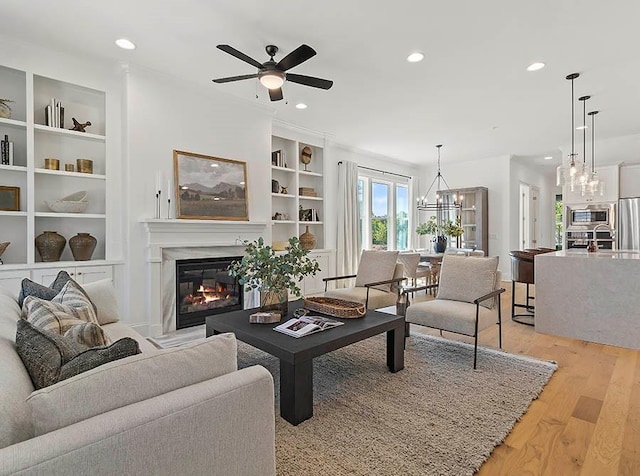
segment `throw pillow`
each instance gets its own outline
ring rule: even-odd
[[[77,317],[87,322],[93,322],[98,324],[95,308],[93,304],[86,294],[74,280],[69,280],[60,291],[51,301],[52,304],[60,304],[76,309]]]
[[[16,349],[26,368],[36,389],[44,388],[60,381],[109,362],[139,353],[138,343],[133,339],[123,338],[107,347],[102,347],[90,349],[69,339],[52,332],[38,328],[24,319],[20,319],[17,323],[16,342]]]
[[[355,287],[361,287],[369,283],[393,279],[398,255],[399,251],[378,251],[364,250],[361,255],[356,278]],[[391,284],[376,286],[376,289],[389,292],[391,288]]]
[[[104,346],[108,344],[109,340],[99,325],[91,322],[83,322],[69,328],[64,334],[64,336],[70,338],[80,344],[90,347]]]
[[[27,402],[31,409],[35,436],[52,431],[112,410],[139,402],[227,374],[237,370],[237,345],[235,336],[229,332],[186,345],[149,353],[145,352],[134,357],[105,365],[42,390],[34,392],[28,397]],[[68,404],[77,400],[81,394],[83,405]]]
[[[470,257],[445,254],[442,262],[439,281],[437,299],[453,300],[471,303],[477,298],[489,293],[495,289],[498,257]],[[490,299],[480,303],[483,307],[492,308],[494,300]]]
[[[118,308],[118,304],[115,290],[111,279],[104,279],[84,285],[84,289],[91,301],[95,304],[97,311],[97,319],[99,324],[103,325],[119,321],[120,319]]]
[[[74,281],[65,270],[59,272],[52,284],[48,287],[35,282],[27,278],[23,279],[21,285],[21,289],[18,298],[18,305],[22,308],[24,300],[26,297],[31,295],[46,300],[51,300],[56,296],[68,281]],[[78,287],[90,301],[89,295],[84,291],[77,282],[76,284]],[[92,302],[92,304],[95,313],[95,307]]]

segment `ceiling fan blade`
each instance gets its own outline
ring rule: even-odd
[[[286,79],[289,81],[300,84],[313,87],[327,90],[331,88],[333,84],[333,81],[319,78],[289,73],[286,75]]]
[[[250,57],[234,48],[229,45],[223,44],[217,46],[217,48],[245,62],[259,69],[263,68],[262,64]]]
[[[276,89],[269,89],[269,94],[271,101],[278,101],[283,99],[282,88],[278,88]]]
[[[277,63],[276,68],[282,71],[286,71],[306,61],[312,57],[316,55],[316,51],[308,45],[304,44],[295,50],[290,53],[282,59]]]
[[[214,79],[212,81],[219,84],[249,79],[255,78],[259,75],[257,74],[252,74],[248,75],[243,75],[239,76],[229,77]]]

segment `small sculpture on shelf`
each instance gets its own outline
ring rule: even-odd
[[[9,103],[13,103],[14,101],[4,98],[0,98],[0,118],[10,119],[12,115],[12,110],[10,106],[9,107]]]
[[[282,186],[280,187],[281,189],[280,193],[283,194],[288,194],[288,191],[287,186]]]
[[[84,122],[86,123],[81,123],[76,120],[76,118],[72,118],[72,119],[74,126],[69,130],[81,132],[86,132],[85,128],[92,125],[90,121]]]
[[[1,242],[0,245],[0,265],[4,264],[1,258],[2,255],[7,248],[10,244],[10,242]]]
[[[300,160],[304,165],[304,171],[308,171],[307,165],[311,162],[312,158],[312,150],[310,147],[306,146],[301,150]]]

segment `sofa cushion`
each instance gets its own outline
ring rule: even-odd
[[[20,319],[17,324],[16,341],[17,352],[27,370],[36,389],[42,388],[109,362],[139,353],[139,349],[136,341],[132,339],[122,339],[107,347],[101,347],[89,348],[57,333],[38,328],[24,319]]]
[[[0,287],[0,424],[0,449],[28,439],[33,436],[31,422],[30,410],[26,402],[27,397],[33,392],[34,388],[28,373],[16,351],[15,343],[16,323],[20,318],[21,312],[14,295]]]
[[[88,348],[107,345],[110,341],[108,341],[101,327],[94,323],[90,322],[81,322],[68,329],[64,334],[64,336],[73,340],[78,343],[87,346]]]
[[[447,301],[435,299],[428,301],[415,303],[408,307],[406,313],[406,322],[411,323],[471,336],[475,336],[475,320],[476,306],[467,302],[457,301]],[[490,325],[495,323],[496,316],[494,311],[479,307],[479,331]]]
[[[369,283],[393,279],[398,255],[399,251],[378,251],[364,250],[361,255],[356,278],[355,287],[361,287]],[[391,284],[377,286],[376,288],[385,291],[390,291]]]
[[[235,336],[229,333],[210,337],[189,345],[142,354],[107,364],[33,393],[26,401],[31,408],[35,434],[40,435],[91,417],[181,388],[229,373],[237,370],[237,348]]]
[[[494,290],[496,285],[496,275],[498,263],[498,257],[470,257],[445,254],[442,263],[439,280],[438,293],[436,299],[443,300],[453,300],[471,303],[476,299]],[[480,303],[483,307],[492,308],[494,301],[490,299]]]
[[[21,290],[18,297],[18,305],[22,308],[25,298],[30,295],[46,300],[51,300],[59,293],[67,282],[73,281],[84,295],[90,300],[88,295],[79,284],[74,281],[73,280],[66,271],[60,271],[52,284],[48,287],[35,282],[27,278],[23,279],[21,285]],[[96,309],[92,302],[92,304],[95,313]]]
[[[108,324],[119,321],[120,317],[118,309],[118,304],[115,289],[111,278],[97,281],[83,285],[84,290],[96,308],[97,320],[100,325]]]

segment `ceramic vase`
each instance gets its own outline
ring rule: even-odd
[[[80,233],[69,239],[69,246],[73,256],[76,261],[85,261],[90,260],[96,247],[97,242],[96,238],[87,233]]]
[[[315,236],[309,230],[309,226],[306,226],[306,230],[299,238],[300,243],[301,247],[305,250],[311,250],[315,248],[317,241]]]
[[[438,253],[444,253],[445,250],[447,245],[447,238],[444,236],[440,235],[434,240],[435,244],[435,252]]]
[[[66,243],[66,239],[55,231],[44,231],[43,233],[36,237],[35,242],[36,249],[40,255],[43,262],[50,262],[59,261]]]
[[[286,317],[288,313],[288,290],[281,290],[261,289],[260,294],[260,311],[267,312],[276,312],[281,313],[282,318]]]

